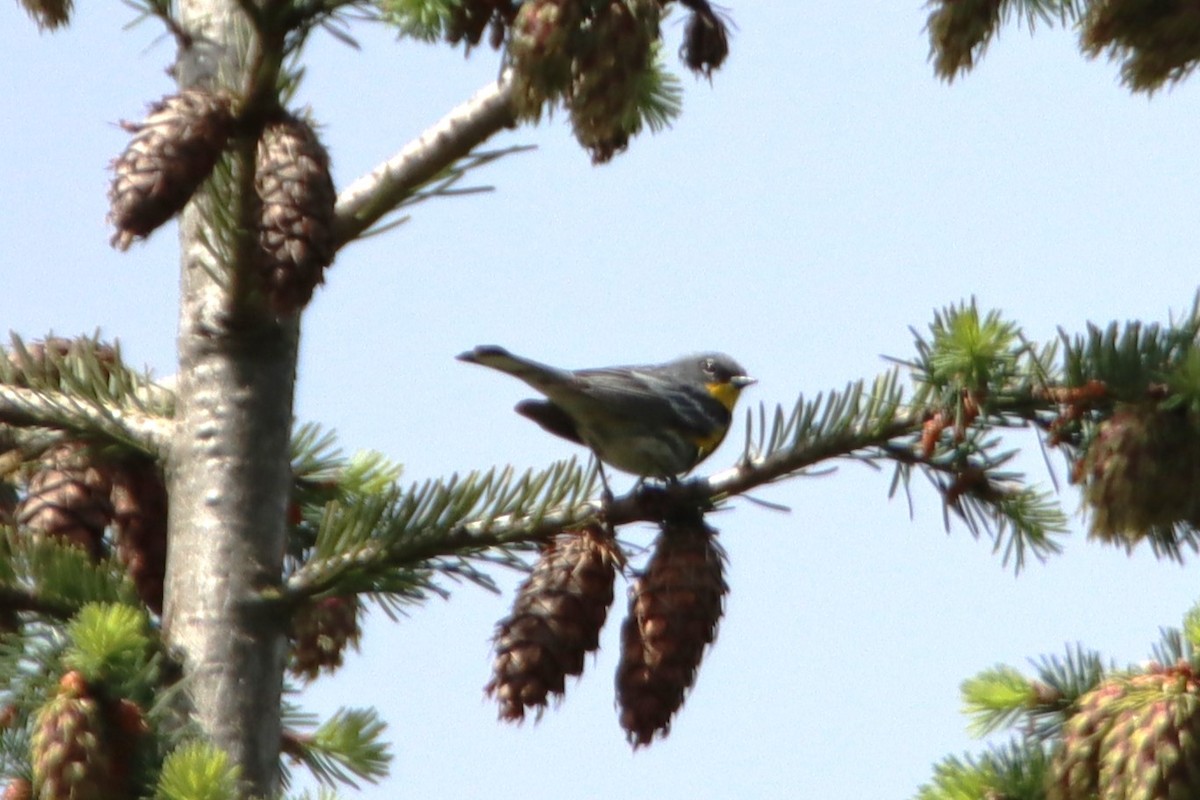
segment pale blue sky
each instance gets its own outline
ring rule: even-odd
[[[536,467],[576,453],[509,410],[527,391],[514,380],[455,362],[454,354],[482,342],[569,367],[658,360],[703,348],[729,351],[761,380],[745,397],[772,407],[884,370],[880,356],[911,354],[910,324],[924,329],[935,308],[972,296],[1023,323],[1034,340],[1116,318],[1164,319],[1189,307],[1196,290],[1200,172],[1194,141],[1200,94],[1188,83],[1147,100],[1118,86],[1116,65],[1083,60],[1069,31],[1005,29],[977,71],[948,87],[933,78],[920,3],[881,4],[849,13],[842,5],[776,2],[735,5],[732,57],[710,86],[687,75],[685,113],[671,131],[639,139],[611,165],[594,169],[561,122],[504,134],[495,145],[538,144],[477,174],[497,192],[418,206],[408,226],[344,250],[306,317],[298,415],[338,429],[347,450],[373,447],[404,463],[411,481],[499,463]],[[760,495],[793,508],[787,516],[741,501],[713,520],[730,555],[728,607],[719,638],[669,739],[632,755],[617,724],[611,696],[623,587],[599,654],[560,707],[537,725],[502,727],[484,698],[492,624],[505,613],[517,576],[503,576],[505,597],[464,586],[397,623],[373,617],[359,658],[308,696],[314,710],[374,703],[388,720],[396,755],[393,778],[362,797],[563,798],[910,797],[943,754],[975,748],[958,713],[960,680],[998,662],[1017,664],[1079,640],[1125,663],[1145,659],[1161,625],[1175,625],[1198,593],[1187,569],[1087,543],[1078,523],[1065,555],[1016,577],[960,526],[944,534],[939,499],[917,482],[914,517],[886,496],[889,478],[849,465],[835,475],[772,487]],[[152,23],[122,32],[133,13],[120,4],[81,0],[73,29],[41,37],[13,2],[1,13],[2,74],[0,237],[9,252],[0,320],[25,336],[93,331],[120,338],[130,361],[172,373],[177,281],[173,227],[122,255],[107,247],[105,166],[127,140],[114,121],[140,117],[146,103],[168,92],[172,48]],[[497,74],[498,57],[396,42],[386,30],[358,27],[361,53],[315,34],[301,98],[323,124],[338,186],[345,186]],[[735,460],[741,442],[731,441],[706,465],[718,470]],[[1036,448],[1024,464],[1045,482]],[[645,543],[653,532],[629,529],[626,537]],[[1062,501],[1075,512],[1079,497],[1068,488]],[[674,50],[679,16],[667,28]]]

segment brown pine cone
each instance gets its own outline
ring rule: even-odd
[[[1099,0],[1085,4],[1081,28],[1081,47],[1091,58],[1106,53],[1121,62],[1122,81],[1134,90],[1153,91],[1168,82],[1176,82],[1191,73],[1200,57],[1200,8],[1189,0],[1156,0],[1150,3],[1139,0]]]
[[[582,28],[573,48],[572,74],[567,103],[574,132],[579,143],[590,152],[594,163],[604,163],[626,148],[630,137],[640,132],[639,93],[643,78],[650,67],[654,43],[658,40],[660,10],[656,0],[606,0],[599,4],[589,23]]]
[[[23,778],[12,778],[5,788],[2,796],[2,800],[32,800],[33,796],[33,791],[31,782],[27,779]]]
[[[20,0],[21,4],[41,30],[53,30],[68,24],[73,8],[72,0]]]
[[[361,635],[359,620],[363,607],[357,597],[338,597],[334,596],[308,602],[297,609],[292,621],[292,640],[291,657],[288,669],[293,675],[310,681],[316,679],[322,671],[331,673],[342,666],[347,646],[357,650]]]
[[[522,722],[528,709],[534,709],[540,717],[552,695],[560,697],[565,693],[565,678],[582,674],[586,654],[598,648],[599,635],[613,598],[613,584],[622,556],[616,542],[598,525],[580,531],[561,533],[545,546],[533,570],[519,589],[510,614],[498,623],[494,641],[496,653],[492,678],[484,690],[497,700],[501,720]]]
[[[524,0],[512,24],[508,46],[508,58],[513,70],[513,110],[519,119],[538,120],[546,103],[557,101],[569,87],[571,80],[572,43],[578,38],[584,4],[579,0]]]
[[[959,74],[972,68],[999,24],[1002,6],[1001,0],[935,0],[935,10],[928,16],[927,27],[930,35],[936,73],[942,78],[950,81]]]
[[[653,554],[644,571],[631,588],[629,613],[622,627],[622,652],[616,678],[617,701],[621,724],[634,748],[650,744],[656,736],[667,736],[671,722],[692,685],[705,650],[715,639],[727,588],[723,575],[725,555],[716,540],[716,531],[707,525],[699,512],[664,522]]]
[[[1078,475],[1084,482],[1084,496],[1090,511],[1091,535],[1106,541],[1118,541],[1130,547],[1148,535],[1160,534],[1181,523],[1200,524],[1200,498],[1194,489],[1200,481],[1200,429],[1192,415],[1178,410],[1164,410],[1154,406],[1126,406],[1118,408],[1100,427],[1079,463]]]
[[[335,253],[333,226],[336,194],[330,173],[329,156],[309,123],[291,115],[266,125],[258,145],[255,183],[260,202],[259,237],[261,248],[259,269],[263,290],[274,311],[281,316],[294,314],[306,306],[318,284],[322,283],[324,270],[333,260]]]
[[[120,250],[126,250],[135,239],[145,237],[180,211],[210,174],[233,131],[234,123],[230,97],[194,87],[165,98],[153,106],[144,122],[123,124],[134,136],[126,149],[112,164],[114,175],[109,194],[110,220],[117,229],[111,243]]]
[[[468,48],[477,45],[481,39],[484,30],[491,26],[494,30],[499,27],[502,37],[504,28],[512,22],[517,10],[512,0],[463,0],[453,6],[446,35],[448,42],[455,43],[465,40]],[[494,33],[491,41],[493,48],[499,46]]]
[[[167,550],[167,528],[168,498],[163,476],[157,464],[146,458],[117,465],[111,471],[111,499],[113,512],[114,542],[117,555],[128,572],[141,600],[156,614],[161,614]]]
[[[723,64],[729,52],[728,37],[728,29],[724,19],[718,14],[706,0],[692,0],[687,4],[693,6],[693,12],[688,19],[680,52],[682,59],[690,69],[711,79],[712,73]]]
[[[26,494],[17,511],[18,525],[26,530],[60,539],[83,549],[96,559],[102,557],[104,550],[103,534],[112,517],[113,511],[109,496],[111,488],[107,471],[92,464],[84,445],[67,444],[47,453],[38,469],[29,480]]]

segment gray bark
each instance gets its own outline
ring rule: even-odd
[[[213,230],[212,213],[199,210],[204,201],[193,202],[181,217],[181,299],[178,341],[179,363],[178,406],[168,476],[170,496],[169,547],[163,617],[165,639],[184,663],[187,693],[198,726],[241,767],[246,793],[270,798],[279,791],[280,703],[285,647],[283,616],[263,603],[260,593],[280,584],[290,481],[289,449],[298,326],[252,310],[239,299],[246,270],[237,267],[252,257],[248,206],[254,142],[235,142],[230,157],[234,184],[223,201],[241,233]],[[183,86],[208,85],[243,86],[255,39],[236,3],[229,0],[184,0],[179,7],[181,25],[193,37],[192,46],[181,50],[177,76]]]

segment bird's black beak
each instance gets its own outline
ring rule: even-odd
[[[738,375],[731,377],[730,382],[733,386],[740,390],[756,383],[758,379],[743,375]]]

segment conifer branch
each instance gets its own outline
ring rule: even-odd
[[[7,618],[18,612],[30,612],[55,620],[66,621],[89,602],[121,602],[123,590],[123,574],[109,561],[96,563],[81,549],[48,537],[34,537],[9,531],[0,540],[0,548],[4,554],[3,563],[0,567],[0,617]]]
[[[1167,408],[1200,408],[1200,355],[1194,346],[1200,327],[1200,313],[1168,326],[1093,327],[1088,336],[1040,347],[1027,343],[1017,326],[994,312],[983,314],[970,302],[937,314],[927,337],[917,336],[917,357],[902,364],[912,375],[916,390],[906,399],[897,367],[869,384],[862,382],[768,413],[765,406],[747,416],[745,451],[738,465],[715,474],[661,484],[648,482],[606,504],[599,502],[577,468],[563,465],[517,478],[508,470],[469,474],[405,489],[394,484],[362,500],[360,491],[340,495],[320,519],[308,516],[317,544],[300,557],[284,591],[289,599],[324,594],[369,593],[383,600],[413,601],[441,591],[433,582],[440,573],[492,586],[475,565],[480,561],[522,566],[518,551],[572,529],[598,522],[614,527],[641,521],[659,522],[681,508],[708,510],[766,484],[806,474],[812,468],[838,459],[896,467],[891,491],[908,487],[913,471],[925,474],[943,500],[946,525],[954,516],[976,537],[986,535],[1005,562],[1021,568],[1029,554],[1041,559],[1060,550],[1055,537],[1067,531],[1067,518],[1051,492],[1033,486],[1009,464],[1018,451],[1004,448],[1003,432],[1032,427],[1045,445],[1062,449],[1074,471],[1097,426],[1112,414],[1115,401],[1147,397]],[[1156,552],[1174,556],[1199,537],[1189,524],[1150,537]]]
[[[950,756],[935,766],[933,780],[919,790],[914,800],[962,800],[966,798],[1029,798],[1045,796],[1045,785],[1049,768],[1049,759],[1045,751],[1037,745],[1026,741],[1013,741],[1002,747],[993,747],[981,755],[962,758]]]
[[[490,581],[469,563],[475,559],[519,566],[513,550],[545,541],[559,533],[600,519],[614,527],[641,521],[660,521],[676,507],[709,508],[770,483],[804,474],[807,469],[839,457],[869,462],[888,460],[954,477],[937,485],[947,502],[974,532],[995,529],[995,544],[1021,565],[1027,549],[1040,556],[1057,547],[1047,535],[1059,531],[1063,521],[1041,505],[1045,498],[1017,484],[1013,488],[987,474],[1009,457],[980,455],[958,465],[921,452],[918,438],[932,413],[926,406],[903,406],[895,370],[879,378],[869,390],[861,383],[807,402],[801,398],[789,417],[778,408],[770,426],[761,410],[758,437],[748,435],[747,454],[737,466],[708,477],[698,477],[666,485],[645,484],[605,505],[591,496],[596,484],[571,463],[516,478],[510,471],[475,473],[354,502],[329,505],[311,558],[291,575],[285,591],[290,600],[327,593],[363,592],[419,598],[434,588],[435,574],[448,572],[489,587]],[[975,424],[1022,424],[1032,406],[1049,412],[1054,404],[1029,392],[998,401],[989,408],[989,416]],[[748,454],[756,440],[762,454]],[[1009,540],[1000,536],[1011,527]],[[979,484],[967,484],[964,475]]]
[[[313,776],[327,788],[339,783],[358,788],[355,777],[374,784],[387,775],[387,769],[391,756],[386,745],[379,740],[386,727],[373,709],[341,709],[311,734],[285,728],[282,747],[284,753],[307,767]]]
[[[45,391],[0,385],[0,422],[18,427],[40,427],[66,430],[90,436],[102,435],[120,443],[134,446],[146,452],[158,455],[166,453],[172,433],[172,422],[164,418],[63,394],[52,394]]]
[[[452,111],[389,159],[356,180],[339,194],[336,209],[335,236],[339,246],[345,245],[369,229],[423,186],[434,180],[479,145],[503,129],[515,125],[515,119],[510,107],[511,88],[508,79],[502,76],[499,80],[481,89],[470,99]]]

